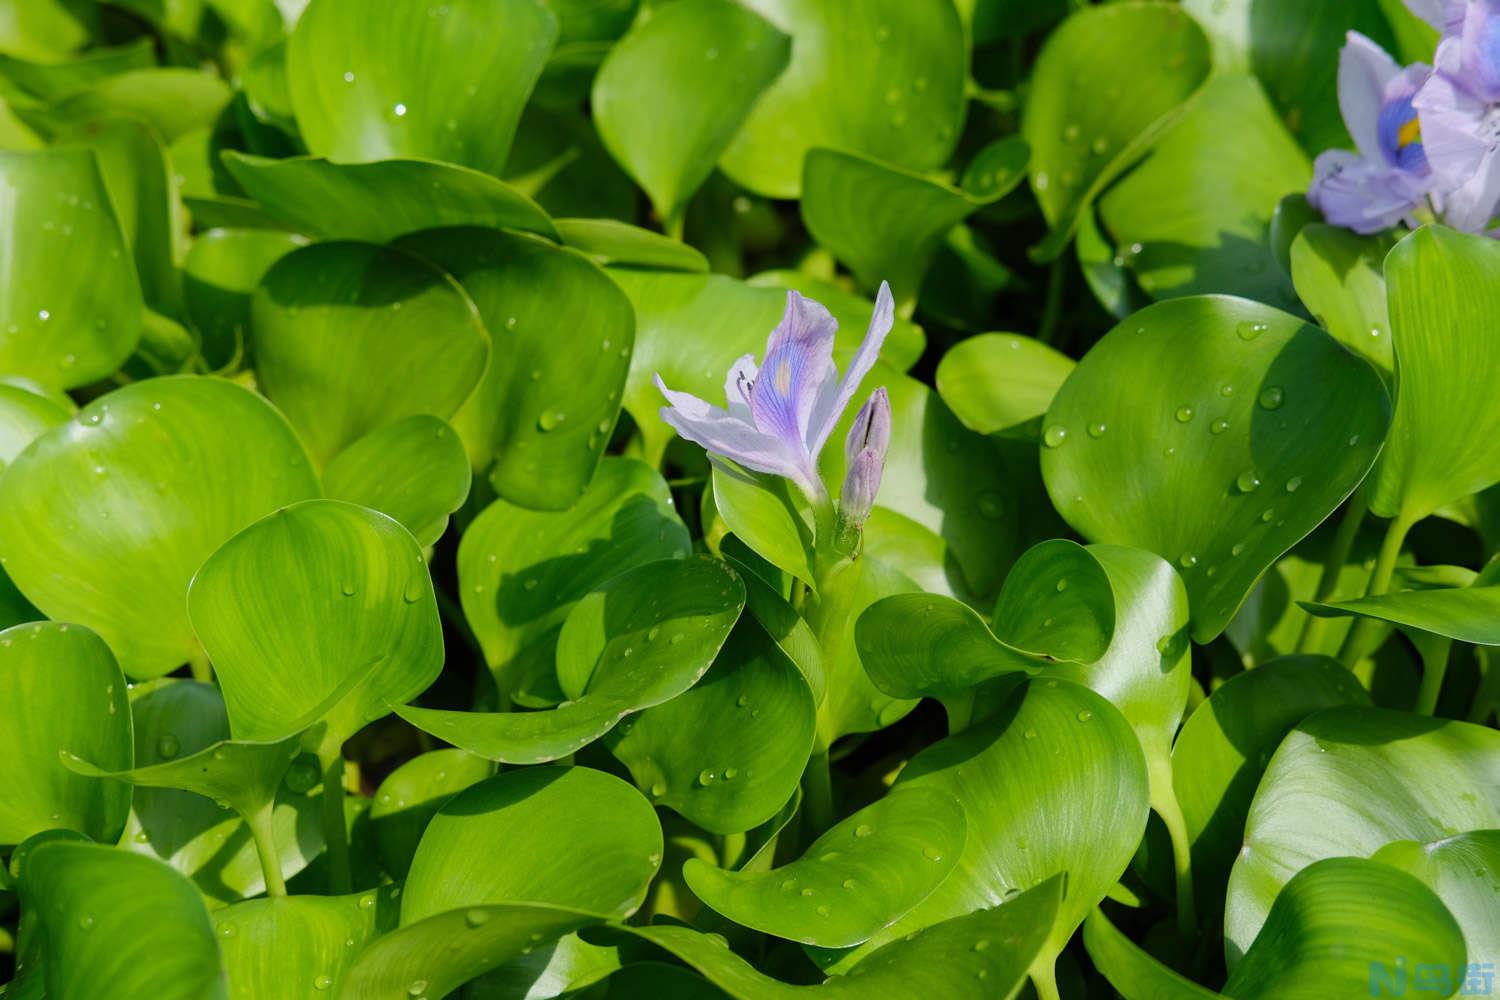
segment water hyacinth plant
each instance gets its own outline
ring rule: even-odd
[[[1159,1000],[1485,996],[1499,993],[1500,914],[1500,491],[1500,3],[1492,0],[858,0],[0,0],[0,995],[9,1000],[316,1000],[913,997]]]

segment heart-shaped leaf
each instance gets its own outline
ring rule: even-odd
[[[450,748],[430,751],[412,758],[390,773],[380,785],[370,808],[370,820],[385,870],[395,878],[404,880],[422,835],[432,817],[442,805],[456,793],[490,776],[494,771],[493,763],[460,750]]]
[[[300,19],[287,47],[287,83],[301,134],[312,154],[347,162],[364,162],[407,157],[446,161],[497,174],[504,168],[519,116],[557,36],[557,20],[543,0],[452,0],[440,7],[407,0],[388,5],[376,20],[360,0],[315,0]]]
[[[103,843],[118,837],[130,805],[130,788],[122,783],[95,781],[67,771],[58,755],[72,753],[103,762],[106,767],[124,770],[132,765],[131,725],[124,678],[107,645],[88,629],[49,622],[11,627],[0,633],[0,753],[11,763],[0,800],[0,844],[17,844],[36,833],[55,828],[75,830]]]
[[[1031,186],[1052,229],[1036,252],[1048,260],[1062,253],[1079,219],[1099,192],[1131,165],[1180,117],[1186,100],[1196,91],[1209,72],[1209,42],[1199,27],[1181,9],[1165,4],[1129,2],[1081,9],[1049,36],[1033,70],[1022,122],[1022,136],[1032,149]]]
[[[707,259],[693,247],[654,232],[611,219],[576,219],[555,219],[555,227],[564,244],[580,251],[600,265],[617,264],[692,272],[705,272],[709,269]]]
[[[686,555],[692,548],[685,528],[672,510],[670,492],[658,473],[632,458],[603,459],[592,482],[577,504],[565,512],[532,511],[497,499],[472,522],[462,538],[457,559],[460,595],[465,613],[501,690],[528,704],[554,704],[564,698],[555,681],[556,636],[573,603],[618,573],[653,561]]]
[[[287,415],[320,466],[369,431],[411,414],[427,413],[446,418],[457,411],[485,371],[490,341],[472,302],[450,278],[414,256],[392,249],[357,243],[321,243],[292,251],[269,268],[252,302],[253,347],[259,386]],[[429,363],[435,353],[443,358],[441,366]]]
[[[1500,249],[1486,239],[1428,225],[1402,240],[1388,255],[1385,270],[1391,326],[1399,382],[1389,439],[1380,459],[1370,499],[1371,511],[1408,525],[1448,503],[1484,489],[1500,479],[1500,407],[1483,388],[1493,373],[1500,373],[1500,347],[1476,332],[1490,328],[1500,313]]]
[[[628,769],[637,786],[657,804],[667,806],[712,833],[741,833],[771,818],[795,792],[813,746],[816,707],[804,674],[758,623],[743,616],[707,673],[690,690],[624,721],[605,737],[610,750]]]
[[[183,293],[187,315],[202,338],[201,350],[209,367],[219,369],[233,364],[245,355],[249,334],[252,295],[266,271],[284,255],[306,243],[305,239],[295,234],[259,229],[214,229],[200,235],[194,240],[183,263]]]
[[[944,354],[936,370],[935,381],[940,397],[967,428],[982,434],[1001,434],[1035,439],[1042,419],[1061,385],[1076,366],[1073,360],[1037,340],[1016,334],[986,333],[961,341]]]
[[[1241,850],[1230,877],[1225,924],[1226,949],[1232,964],[1259,932],[1278,894],[1297,872],[1321,858],[1341,856],[1368,857],[1392,841],[1411,840],[1426,845],[1467,831],[1500,828],[1500,802],[1479,791],[1500,784],[1500,733],[1476,725],[1369,708],[1333,708],[1307,718],[1286,737],[1270,762],[1250,809]]]
[[[1389,418],[1389,401],[1377,373],[1326,334],[1288,315],[1255,303],[1223,297],[1193,297],[1157,303],[1115,328],[1088,353],[1059,391],[1046,418],[1041,470],[1061,516],[1091,540],[1133,545],[1155,552],[1179,567],[1192,604],[1194,638],[1202,643],[1219,634],[1267,566],[1331,513],[1362,479],[1379,450]]]
[[[142,299],[138,281],[93,155],[85,150],[60,150],[0,152],[0,186],[7,190],[13,208],[5,213],[3,232],[11,262],[0,287],[0,367],[6,374],[25,376],[55,389],[82,385],[112,373],[133,350],[140,336]],[[71,265],[78,261],[91,262],[87,269]]]
[[[192,883],[162,863],[140,855],[94,844],[58,842],[39,845],[29,855],[19,884],[23,903],[37,922],[41,943],[40,977],[45,983],[45,995],[60,1000],[88,1000],[102,996],[147,996],[170,1000],[223,1000],[227,995],[224,971],[207,910]]]
[[[1005,674],[1035,672],[1046,662],[1042,658],[997,639],[979,613],[956,600],[920,593],[895,595],[876,601],[858,618],[855,635],[861,663],[874,686],[892,697],[910,699],[929,697],[955,704],[968,690],[985,681]]]
[[[1414,841],[1396,841],[1378,850],[1373,859],[1410,873],[1434,891],[1461,926],[1470,959],[1476,959],[1495,954],[1500,945],[1500,914],[1494,906],[1494,882],[1487,876],[1500,869],[1500,830],[1482,830],[1446,838],[1430,844],[1420,844]]]
[[[1291,245],[1291,273],[1298,297],[1323,327],[1356,353],[1361,354],[1390,381],[1394,363],[1383,265],[1395,239],[1383,233],[1365,237],[1343,228],[1316,222],[1303,227]]]
[[[250,1000],[271,996],[314,996],[326,992],[333,997],[355,960],[372,941],[395,928],[399,911],[390,889],[373,893],[332,897],[298,896],[244,901],[214,912],[213,921],[229,984],[229,1000]]]
[[[457,434],[441,418],[418,413],[374,429],[340,451],[328,465],[322,477],[325,495],[379,510],[403,524],[423,547],[434,544],[447,526],[449,515],[463,504],[469,493],[471,473],[467,455]]]
[[[0,471],[42,433],[67,421],[75,411],[72,401],[63,393],[46,388],[25,378],[0,378]]]
[[[755,13],[727,0],[687,0],[635,25],[610,51],[594,80],[590,106],[601,137],[612,155],[648,194],[659,218],[676,226],[688,200],[708,176],[763,91],[784,71],[790,58],[792,40]]]
[[[445,269],[467,291],[492,337],[492,350],[485,374],[454,420],[477,470],[487,470],[498,494],[522,506],[561,510],[576,502],[588,486],[616,423],[634,341],[634,320],[630,303],[603,271],[580,254],[531,237],[491,230],[453,229],[406,238],[399,245]],[[580,366],[577,352],[586,348],[595,356]]]
[[[736,923],[806,944],[834,948],[858,945],[924,900],[954,868],[965,840],[965,816],[961,805],[944,791],[911,787],[892,792],[837,824],[814,841],[800,859],[767,871],[750,873],[727,872],[694,857],[683,868],[687,883],[704,902]]]
[[[419,160],[392,160],[363,164],[332,163],[325,159],[298,157],[276,160],[227,151],[222,158],[233,177],[274,218],[308,234],[329,239],[354,239],[380,243],[424,229],[462,225],[520,229],[551,237],[557,236],[547,215],[531,199],[490,175],[456,165]]]
[[[445,804],[431,821],[414,857],[402,900],[401,921],[404,927],[446,911],[467,907],[524,902],[571,908],[604,918],[628,916],[639,906],[661,863],[662,831],[650,804],[630,785],[606,773],[580,767],[538,767],[507,772],[468,788]]]
[[[230,536],[277,507],[318,495],[316,478],[290,426],[264,399],[237,385],[216,379],[181,376],[140,381],[95,399],[70,422],[43,435],[9,466],[0,482],[0,546],[6,570],[25,596],[54,619],[76,621],[97,631],[115,652],[129,677],[160,676],[202,652],[188,622],[185,597],[189,581],[205,559]]]
[[[321,720],[327,723],[321,746],[335,748],[366,723],[419,693],[438,675],[444,658],[441,631],[431,580],[417,544],[408,531],[384,514],[341,501],[316,499],[282,509],[242,531],[211,556],[195,576],[186,602],[193,626],[213,662],[223,688],[231,729],[239,740],[271,741],[296,733]]]
[[[634,712],[667,702],[686,691],[708,670],[744,605],[744,586],[724,562],[702,558],[664,560],[639,566],[615,577],[574,605],[562,627],[557,646],[558,680],[570,700],[544,711],[484,713],[437,710],[407,706],[396,710],[408,722],[483,758],[509,763],[533,764],[557,760],[596,740]]]

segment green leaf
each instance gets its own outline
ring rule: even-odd
[[[851,998],[924,995],[969,996],[982,989],[984,996],[1010,997],[1023,985],[1028,965],[1045,946],[1046,934],[1058,910],[1062,879],[1049,879],[1004,905],[980,910],[922,929],[869,955],[846,974],[833,976],[817,986],[792,986],[767,977],[714,938],[689,928],[664,925],[619,928],[670,952],[738,1000],[791,1000],[812,995]]]
[[[13,207],[6,212],[3,233],[9,261],[0,290],[0,371],[32,379],[50,388],[63,389],[89,383],[112,373],[134,349],[140,335],[142,302],[140,288],[93,154],[78,149],[26,152],[0,151],[0,183]],[[89,261],[87,269],[75,266],[78,261]]]
[[[452,229],[406,238],[399,246],[444,268],[467,291],[491,335],[492,347],[488,368],[454,420],[476,470],[489,470],[490,481],[500,495],[522,506],[563,510],[577,501],[589,484],[616,422],[634,340],[634,319],[629,302],[602,270],[580,254],[528,236],[477,229]],[[590,351],[588,363],[580,364],[579,351]]]
[[[1469,587],[1407,590],[1334,603],[1302,602],[1302,606],[1312,614],[1322,617],[1359,617],[1382,621],[1466,642],[1484,645],[1500,645],[1500,586]]]
[[[899,311],[909,316],[923,277],[944,236],[955,225],[986,204],[1007,192],[998,188],[982,196],[928,179],[920,174],[868,157],[833,149],[815,148],[808,150],[803,167],[801,215],[812,238],[848,266],[863,287],[875,290],[882,280],[889,280]],[[1016,172],[1012,184],[1022,176]]]
[[[1437,894],[1462,929],[1469,957],[1477,961],[1494,954],[1500,946],[1500,914],[1494,906],[1494,889],[1493,873],[1500,869],[1500,830],[1482,830],[1458,835],[1428,844],[1420,844],[1414,841],[1395,841],[1376,852],[1372,859],[1413,874]]]
[[[652,808],[634,788],[612,775],[582,767],[539,767],[506,772],[469,788],[446,803],[432,820],[414,857],[402,899],[403,927],[456,908],[523,902],[576,909],[604,918],[629,916],[640,904],[661,863],[662,831]],[[495,854],[495,844],[506,845],[503,854]]]
[[[610,51],[594,80],[590,105],[600,136],[612,155],[649,195],[658,217],[670,223],[679,219],[693,193],[702,185],[764,90],[785,70],[791,55],[791,39],[752,11],[727,0],[688,0],[663,8],[637,24]]]
[[[1452,501],[1458,500],[1500,481],[1500,406],[1484,388],[1494,373],[1500,373],[1500,347],[1479,332],[1491,327],[1500,312],[1500,248],[1486,239],[1428,225],[1402,240],[1389,254],[1386,263],[1390,318],[1399,382],[1390,434],[1376,472],[1370,501],[1371,511],[1410,524]]]
[[[714,505],[728,528],[757,554],[777,568],[806,583],[814,583],[809,546],[813,534],[795,506],[791,487],[780,478],[738,470],[731,471],[721,464],[712,469],[711,477]]]
[[[586,219],[554,219],[555,228],[564,244],[578,250],[602,266],[616,264],[692,272],[705,272],[709,270],[707,259],[697,249],[658,233],[612,219]]]
[[[883,796],[822,834],[797,860],[764,872],[744,873],[725,871],[696,858],[689,859],[683,870],[688,886],[709,906],[740,925],[807,944],[832,948],[857,946],[925,899],[954,868],[965,840],[965,813],[957,801],[941,790],[905,788]]]
[[[1031,966],[1032,976],[1049,981],[1053,962],[1089,911],[1103,898],[1128,865],[1145,828],[1149,791],[1145,762],[1137,740],[1124,717],[1108,701],[1081,686],[1056,679],[1022,683],[983,721],[920,752],[903,771],[894,788],[919,787],[947,791],[964,806],[969,834],[955,871],[924,901],[861,948],[840,958],[840,968],[872,948],[931,924],[997,904],[1061,872],[1067,872],[1067,892]]]
[[[72,401],[63,393],[45,388],[39,384],[23,378],[0,377],[0,472],[34,440],[46,431],[67,421],[75,411]]]
[[[907,699],[930,697],[949,703],[956,703],[970,689],[987,680],[1004,674],[1036,672],[1046,661],[996,638],[980,615],[961,602],[931,594],[897,594],[874,602],[857,620],[855,636],[861,664],[875,687],[893,697]]]
[[[599,920],[596,915],[541,904],[515,903],[477,906],[441,912],[402,927],[375,940],[360,955],[345,978],[339,996],[345,1000],[360,1000],[364,998],[443,997],[485,972],[523,956],[547,942]]]
[[[23,904],[36,921],[41,943],[41,970],[46,996],[58,1000],[91,1000],[103,996],[159,998],[163,1000],[221,1000],[227,996],[225,975],[207,910],[193,885],[164,864],[142,856],[99,845],[59,842],[37,846],[30,854],[19,883]]]
[[[287,46],[287,83],[301,134],[312,154],[346,162],[415,158],[450,162],[498,175],[505,166],[516,124],[557,35],[557,20],[542,0],[451,0],[439,8],[408,0],[386,7],[377,19],[360,0],[314,0],[300,20]]]
[[[915,5],[898,0],[823,0],[797,5],[781,0],[755,0],[747,5],[794,39],[791,64],[762,96],[720,161],[729,178],[757,193],[776,198],[799,198],[804,155],[816,146],[867,155],[912,170],[934,169],[948,161],[964,118],[964,86],[967,62],[962,24],[951,4]]]
[[[60,102],[23,115],[29,123],[48,133],[63,131],[105,118],[120,117],[135,119],[151,127],[163,142],[170,144],[183,135],[211,126],[230,102],[232,93],[226,82],[217,75],[187,67],[163,67],[133,70],[102,79],[87,90],[76,93]]]
[[[1369,698],[1350,671],[1328,656],[1297,655],[1277,658],[1230,678],[1191,714],[1176,738],[1172,756],[1173,786],[1192,846],[1192,870],[1200,902],[1209,913],[1222,909],[1223,889],[1240,845],[1253,795],[1272,753],[1291,729],[1313,712],[1340,705],[1369,705]]]
[[[92,48],[60,61],[37,61],[8,54],[0,54],[0,75],[43,103],[59,100],[104,78],[126,70],[147,68],[155,64],[154,47],[149,38],[140,38],[120,46]],[[7,48],[14,44],[15,37],[7,31]]]
[[[405,529],[385,515],[341,501],[312,500],[284,508],[246,528],[212,555],[195,576],[186,602],[193,625],[219,676],[233,733],[239,740],[274,741],[324,720],[323,747],[337,747],[362,726],[416,695],[439,674],[443,657],[442,635],[431,580],[417,543]]]
[[[1307,718],[1284,739],[1267,769],[1249,812],[1241,850],[1230,877],[1225,924],[1226,950],[1232,963],[1259,933],[1274,900],[1296,873],[1322,858],[1345,856],[1368,857],[1392,841],[1412,840],[1424,845],[1473,830],[1500,828],[1500,802],[1480,791],[1500,784],[1500,732],[1474,725],[1370,708],[1333,708]]]
[[[394,249],[358,243],[322,243],[294,250],[276,262],[266,273],[252,301],[253,348],[259,385],[297,429],[319,466],[362,436],[401,417],[425,412],[445,419],[455,413],[481,378],[490,352],[489,339],[472,302],[451,278],[419,259]]]
[[[706,674],[690,690],[624,721],[605,737],[611,753],[627,767],[633,780],[657,804],[669,807],[699,826],[718,835],[744,832],[773,817],[796,791],[811,752],[816,722],[816,706],[806,678],[760,623],[743,616]]]
[[[1342,227],[1315,223],[1304,226],[1291,245],[1291,274],[1300,300],[1326,330],[1377,368],[1390,384],[1394,365],[1383,263],[1395,240],[1389,235],[1362,236]]]
[[[1356,858],[1328,858],[1306,867],[1287,883],[1268,914],[1263,931],[1233,970],[1225,987],[1226,994],[1242,1000],[1279,1000],[1290,997],[1361,996],[1376,992],[1380,970],[1394,973],[1397,964],[1409,963],[1417,969],[1437,966],[1445,977],[1451,972],[1464,973],[1466,952],[1463,933],[1441,900],[1416,878],[1387,865]]]
[[[745,588],[725,563],[703,558],[656,561],[621,573],[574,605],[561,629],[557,647],[558,680],[570,700],[544,711],[484,713],[401,707],[395,711],[413,725],[481,757],[506,763],[533,764],[559,760],[596,740],[634,712],[667,702],[689,689],[707,671],[743,608]]]
[[[442,805],[456,793],[490,776],[494,771],[493,763],[458,749],[446,748],[420,754],[401,764],[381,782],[370,808],[370,820],[385,870],[395,879],[404,880],[422,835],[431,819]]]
[[[457,165],[410,159],[361,164],[332,163],[324,159],[299,157],[276,160],[227,151],[222,158],[230,173],[270,216],[310,235],[331,239],[355,239],[379,243],[426,229],[462,225],[517,229],[555,238],[556,233],[545,212],[529,198],[492,176]]]
[[[966,427],[978,433],[1035,438],[1042,420],[1056,393],[1076,365],[1072,359],[1035,339],[1015,334],[985,333],[960,341],[944,354],[936,369],[935,382],[940,397]]]
[[[49,622],[11,627],[0,633],[0,753],[10,763],[0,799],[0,844],[17,844],[34,834],[51,829],[73,829],[99,842],[113,841],[124,825],[131,798],[128,785],[94,781],[66,770],[59,755],[65,752],[87,756],[113,768],[129,768],[132,763],[131,727],[124,678],[108,647],[88,629]]]
[[[332,997],[358,956],[381,935],[394,929],[398,911],[391,890],[385,889],[375,893],[330,897],[298,896],[248,900],[213,912],[213,921],[228,978],[230,1000],[254,1000],[272,996],[303,997],[325,993]]]
[[[97,26],[97,11],[56,0],[38,0],[25,3],[7,3],[5,10],[5,46],[7,51],[21,58],[44,60],[65,58],[87,43],[91,29]]]
[[[556,682],[554,653],[559,629],[574,603],[613,576],[646,563],[686,555],[692,547],[685,527],[674,513],[669,489],[658,473],[634,459],[610,458],[603,460],[591,484],[578,503],[565,512],[532,511],[498,499],[474,519],[460,541],[457,564],[462,605],[499,687],[526,705],[554,704],[564,698]]]
[[[1214,292],[1241,295],[1286,309],[1296,309],[1296,297],[1270,246],[1269,229],[1277,203],[1289,191],[1304,191],[1311,176],[1309,162],[1277,118],[1258,85],[1246,76],[1219,76],[1209,82],[1186,109],[1180,121],[1156,145],[1149,158],[1102,196],[1099,206],[1102,221],[1143,290],[1155,298]]]
[[[1031,149],[1031,187],[1052,230],[1034,252],[1045,260],[1058,257],[1071,237],[1080,216],[1104,188],[1136,161],[1181,115],[1186,100],[1196,91],[1209,72],[1209,43],[1200,28],[1178,8],[1167,4],[1127,2],[1080,9],[1049,36],[1034,66],[1020,132]]]
[[[94,399],[72,421],[45,434],[11,464],[0,483],[0,546],[8,573],[26,597],[54,619],[75,621],[94,629],[113,649],[128,677],[160,676],[200,653],[188,620],[185,597],[190,579],[208,555],[233,534],[275,508],[318,494],[316,479],[290,426],[264,399],[237,385],[215,379],[180,376],[140,381]]]
[[[1096,969],[1125,1000],[1215,1000],[1220,994],[1202,987],[1169,968],[1132,941],[1112,925],[1101,909],[1095,909],[1086,918],[1083,929],[1083,943]]]
[[[1203,643],[1220,633],[1268,565],[1326,518],[1363,478],[1379,450],[1389,416],[1389,402],[1376,372],[1321,331],[1258,303],[1222,297],[1195,297],[1157,303],[1118,326],[1090,350],[1060,390],[1046,418],[1041,469],[1057,509],[1076,530],[1091,540],[1133,545],[1156,552],[1179,568],[1192,603],[1194,639]]]
[[[201,350],[207,365],[216,370],[231,366],[245,355],[249,333],[252,295],[267,270],[284,255],[308,242],[295,234],[259,229],[214,229],[196,236],[183,263],[183,294],[187,316],[202,338]]]
[[[418,413],[375,428],[340,451],[328,465],[322,477],[325,495],[382,511],[404,525],[424,548],[435,543],[447,526],[449,515],[463,504],[469,493],[471,470],[461,440],[441,418]]]

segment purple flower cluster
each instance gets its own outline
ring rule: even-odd
[[[1500,203],[1500,8],[1500,0],[1407,0],[1408,7],[1442,33],[1432,66],[1419,63],[1402,68],[1372,40],[1351,31],[1340,58],[1338,85],[1341,113],[1357,151],[1329,150],[1318,156],[1308,199],[1330,222],[1367,234],[1404,222],[1415,227],[1423,210],[1455,228],[1471,232],[1489,232]]]

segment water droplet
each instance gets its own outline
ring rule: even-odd
[[[660,626],[652,626],[648,631],[646,637],[645,636],[647,642],[652,642],[660,635]]]
[[[1215,421],[1210,428],[1212,434],[1217,435],[1224,433],[1229,428],[1229,423],[1227,419],[1222,418]]]
[[[38,310],[38,319],[42,322],[47,322],[51,317],[51,313],[45,309]]]
[[[1106,153],[1111,145],[1108,138],[1101,135],[1094,138],[1090,148],[1095,155],[1102,155]]]
[[[1235,391],[1235,387],[1230,383],[1224,383],[1220,388],[1220,394],[1225,397],[1229,397],[1233,395]]]
[[[491,917],[490,911],[480,908],[475,908],[467,911],[465,915],[465,924],[471,928],[476,928],[488,922]]]
[[[801,889],[801,895],[804,897],[812,897],[815,893],[815,889],[809,887]]]
[[[1025,739],[1030,740],[1034,740],[1038,738],[1038,732],[1033,728],[1028,728],[1023,734]]]
[[[397,102],[393,108],[393,112],[396,117],[403,117],[407,111],[406,104]]]
[[[566,415],[560,411],[554,410],[546,410],[538,417],[538,428],[543,432],[548,432],[552,431],[565,421]]]
[[[1294,476],[1285,483],[1285,490],[1289,493],[1295,492],[1299,488],[1303,481],[1303,477],[1299,476]]]
[[[1179,559],[1179,564],[1184,568],[1190,569],[1197,565],[1198,561],[1198,557],[1193,553],[1189,552],[1184,552]]]
[[[1089,436],[1096,439],[1101,437],[1107,432],[1107,425],[1103,422],[1097,422],[1089,425],[1087,429]]]
[[[1261,407],[1268,410],[1274,410],[1280,408],[1283,404],[1285,396],[1283,388],[1276,386],[1268,386],[1259,393],[1258,402]]]
[[[1195,414],[1194,408],[1190,406],[1185,405],[1178,408],[1175,413],[1175,419],[1180,423],[1186,423],[1192,420]]]
[[[781,890],[789,892],[796,888],[796,878],[787,878],[781,882]]]
[[[63,369],[71,369],[76,363],[76,355],[69,353],[63,355],[59,360],[59,367]]]
[[[1264,323],[1254,322],[1246,320],[1239,323],[1237,327],[1237,332],[1240,339],[1247,341],[1251,341],[1257,338],[1268,329],[1268,325]]]
[[[716,775],[714,771],[707,769],[703,769],[698,776],[698,782],[700,785],[707,786],[713,783],[716,779]]]
[[[1359,443],[1360,437],[1357,433],[1348,439],[1348,446],[1353,447]]]
[[[922,852],[924,857],[934,862],[942,860],[943,855],[937,848],[930,846],[925,846]]]
[[[417,997],[422,995],[426,991],[428,984],[426,980],[414,980],[408,989],[408,994],[413,997]]]
[[[1061,578],[1056,582],[1055,589],[1058,593],[1066,591],[1069,585],[1069,581],[1065,578]]]
[[[352,83],[356,80],[355,74],[351,71],[347,71],[343,74],[343,78],[346,83]]]
[[[315,978],[313,985],[314,989],[318,991],[325,991],[332,987],[333,981],[331,977],[325,974]]]
[[[307,792],[319,782],[319,772],[315,763],[309,758],[296,760],[289,766],[284,779],[286,785],[289,790],[299,794]]]
[[[816,910],[817,914],[821,916],[826,917],[830,915],[832,909],[826,904],[817,906]]]
[[[854,831],[854,836],[858,838],[868,837],[873,833],[873,829],[867,824],[859,824]]]
[[[981,952],[985,950],[989,947],[990,943],[987,939],[977,939],[972,946],[972,950],[976,952]]]
[[[1269,508],[1262,512],[1260,519],[1264,522],[1268,523],[1274,518],[1275,513],[1273,508]]]
[[[984,492],[978,496],[976,505],[981,516],[991,520],[999,519],[1003,515],[1005,507],[1004,500],[1000,494],[993,492]]]
[[[851,878],[845,878],[842,883],[842,887],[846,890],[853,890],[856,886],[855,880]]]
[[[1236,480],[1236,488],[1243,493],[1251,493],[1261,485],[1261,481],[1254,471],[1247,470],[1241,473]]]
[[[884,43],[890,36],[891,30],[888,26],[882,25],[875,28],[874,38],[877,43]]]
[[[676,645],[680,643],[684,640],[685,636],[683,633],[677,633],[672,636],[669,641],[669,645]]]
[[[79,918],[78,923],[80,927],[85,930],[91,929],[95,923],[95,918],[91,915],[84,915]]]
[[[225,924],[219,929],[220,936],[227,938],[235,936],[236,932],[235,927],[231,924]]]
[[[662,781],[656,781],[651,786],[650,791],[653,797],[661,798],[667,793],[667,785]]]
[[[1158,653],[1167,654],[1172,647],[1173,643],[1173,637],[1169,635],[1161,637],[1157,642],[1156,647]]]
[[[1245,551],[1246,545],[1242,542],[1238,542],[1231,548],[1230,553],[1232,557],[1237,557]]]
[[[161,736],[157,745],[158,755],[164,759],[170,759],[176,757],[180,750],[180,742],[174,734],[168,733]]]
[[[1089,722],[1093,717],[1093,713],[1089,709],[1085,709],[1078,712],[1076,717],[1081,722]]]
[[[1075,142],[1079,139],[1080,133],[1080,127],[1075,123],[1070,123],[1063,129],[1063,138],[1069,142]]]
[[[1062,445],[1065,441],[1067,437],[1067,429],[1059,425],[1051,425],[1045,431],[1043,437],[1044,444],[1049,448],[1056,448]]]

